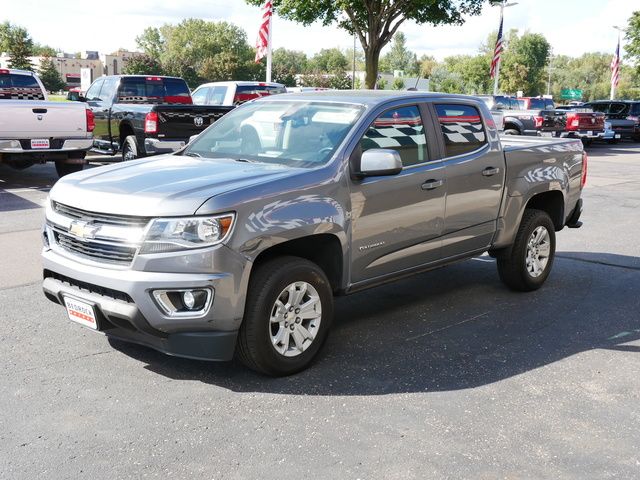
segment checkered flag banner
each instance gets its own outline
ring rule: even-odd
[[[0,88],[0,99],[21,100],[44,100],[44,95],[39,88],[28,88],[11,87],[7,88]]]
[[[388,122],[384,120],[377,120],[372,127],[365,134],[366,143],[363,143],[363,147],[370,148],[395,149],[402,147],[421,145],[425,145],[424,130],[423,125],[408,121],[406,122],[395,122],[392,120]]]

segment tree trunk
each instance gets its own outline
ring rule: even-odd
[[[365,60],[366,68],[365,85],[367,89],[374,89],[376,85],[377,81],[379,61],[380,51],[381,49],[376,45],[370,45],[365,51]]]

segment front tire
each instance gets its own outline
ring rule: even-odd
[[[520,131],[516,129],[511,128],[509,129],[505,129],[503,133],[505,135],[520,135]]]
[[[532,209],[526,209],[513,245],[497,258],[497,265],[500,278],[510,289],[518,291],[531,291],[539,289],[544,283],[549,275],[554,261],[556,242],[554,225],[549,215],[544,211]]]
[[[247,298],[244,319],[240,329],[236,353],[240,360],[248,367],[261,373],[273,376],[285,376],[301,371],[311,364],[327,337],[333,317],[333,297],[330,284],[324,272],[315,264],[302,258],[286,256],[273,259],[258,266],[250,281]]]

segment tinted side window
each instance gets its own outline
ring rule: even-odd
[[[481,117],[479,111],[475,107],[468,105],[435,105],[445,142],[446,156],[449,157],[466,154],[474,151],[487,144],[487,139]]]
[[[630,115],[632,115],[636,116],[640,115],[640,103],[633,103],[635,104],[631,104]]]
[[[395,150],[399,153],[404,167],[422,163],[428,161],[426,138],[423,123],[417,106],[392,108],[384,113],[373,122],[360,141],[362,152],[371,149],[390,149]]]
[[[104,102],[111,102],[114,98],[118,82],[118,77],[107,77],[105,79],[100,92],[99,95],[100,100]]]
[[[99,94],[102,86],[104,82],[104,79],[100,79],[96,80],[90,87],[86,93],[86,96],[87,100],[91,101],[95,101],[100,100],[99,98]]]
[[[545,101],[542,99],[539,99],[533,98],[529,100],[529,109],[545,109]]]

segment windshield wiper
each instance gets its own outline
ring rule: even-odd
[[[262,163],[257,161],[245,158],[235,158],[234,160],[238,162],[253,163]]]
[[[186,156],[200,158],[203,156],[199,154],[194,152],[187,152],[182,155]]]

